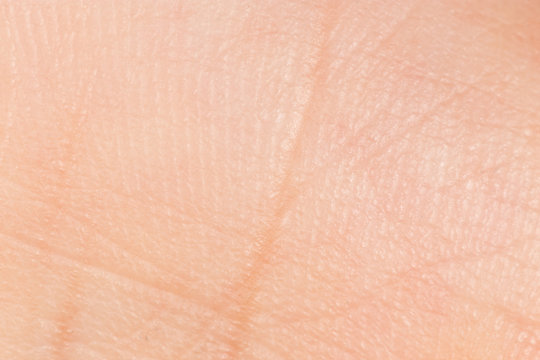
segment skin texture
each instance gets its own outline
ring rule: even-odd
[[[513,359],[540,359],[540,4],[536,1],[241,1],[127,1],[0,0],[0,359]]]

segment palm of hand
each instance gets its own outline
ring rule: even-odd
[[[523,2],[504,9],[489,7],[479,12],[457,4],[396,5],[349,1],[336,6],[283,2],[214,3],[132,2],[69,4],[32,5],[25,1],[2,5],[0,68],[6,79],[0,86],[2,111],[0,239],[2,246],[0,271],[0,357],[8,359],[44,358],[109,359],[449,359],[537,359],[540,353],[539,302],[539,89],[537,21],[538,8]],[[492,29],[494,18],[507,27]]]

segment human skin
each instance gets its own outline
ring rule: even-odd
[[[0,15],[0,359],[532,359],[540,359],[540,4],[535,1],[200,1],[61,1],[1,0]]]

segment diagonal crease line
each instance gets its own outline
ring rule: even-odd
[[[231,292],[237,296],[229,295],[228,297],[234,305],[229,309],[232,313],[231,319],[234,327],[228,344],[229,348],[228,359],[236,359],[241,354],[245,346],[245,338],[249,336],[248,332],[255,309],[253,304],[263,272],[264,267],[270,260],[271,256],[275,250],[275,244],[280,234],[281,223],[299,195],[299,189],[293,178],[295,166],[302,159],[302,138],[307,135],[309,120],[314,119],[313,114],[318,105],[316,95],[323,90],[321,73],[328,65],[326,61],[327,57],[330,35],[338,19],[338,4],[330,0],[326,8],[322,23],[320,46],[317,57],[317,61],[313,68],[313,84],[295,132],[292,137],[292,144],[289,157],[285,165],[285,175],[276,193],[277,207],[271,216],[268,227],[264,229],[256,244],[252,262],[248,265],[244,274],[236,283]]]
[[[391,29],[388,33],[384,34],[382,38],[376,43],[374,47],[363,54],[363,58],[357,67],[361,67],[367,65],[368,61],[375,55],[381,53],[381,49],[395,39],[396,36],[400,35],[400,31],[406,26],[408,21],[410,21],[413,16],[419,9],[421,5],[421,1],[415,1],[408,9],[404,11],[403,15],[393,24]],[[340,66],[340,68],[344,68],[351,65],[352,60],[356,58],[356,56],[347,56],[344,61]],[[379,70],[374,69],[368,73],[372,74],[375,73]],[[357,55],[355,50],[352,55]],[[364,87],[369,83],[368,81]]]
[[[360,164],[364,164],[384,154],[387,149],[398,139],[404,138],[407,134],[419,129],[428,122],[438,109],[450,105],[460,97],[468,94],[469,89],[464,89],[466,90],[457,91],[445,98],[437,102],[414,120],[416,121],[404,130],[399,132],[378,146],[365,152],[365,156],[361,159]],[[318,176],[315,172],[311,172],[302,182],[301,185],[306,186],[317,180]],[[336,156],[329,156],[323,163],[319,165],[319,168],[325,168],[337,160]],[[357,141],[357,137],[353,135],[350,140],[346,141],[342,147],[349,147]]]
[[[36,251],[45,253],[52,257],[64,261],[69,264],[95,275],[100,276],[106,275],[116,280],[120,280],[126,283],[151,291],[155,291],[178,300],[186,302],[199,308],[219,314],[218,310],[211,302],[207,302],[205,299],[201,299],[190,293],[190,289],[187,287],[183,293],[177,290],[141,279],[137,279],[127,272],[123,272],[106,267],[102,265],[95,264],[85,259],[77,258],[64,251],[52,247],[46,243],[42,243],[20,235],[16,236],[10,234],[2,233],[2,239],[32,252]]]
[[[256,243],[252,262],[247,267],[243,275],[237,280],[228,293],[223,294],[224,300],[217,304],[215,310],[225,313],[219,318],[225,318],[230,320],[233,327],[228,343],[229,351],[227,355],[229,359],[234,359],[241,355],[245,345],[244,339],[249,329],[254,310],[253,303],[261,277],[263,268],[272,254],[276,240],[280,233],[280,225],[285,215],[299,195],[298,186],[294,184],[293,175],[294,167],[302,157],[302,137],[306,135],[308,122],[317,106],[316,99],[317,91],[322,90],[321,77],[321,71],[328,65],[325,60],[325,55],[328,51],[328,43],[330,39],[330,34],[336,23],[338,16],[337,12],[339,4],[330,0],[323,17],[319,45],[317,61],[312,68],[313,77],[311,91],[304,105],[304,110],[291,137],[290,155],[284,166],[285,172],[283,179],[276,192],[275,197],[279,201],[276,208],[270,218],[268,226],[264,228]],[[187,357],[198,350],[201,345],[198,338],[194,338],[191,346],[182,352],[182,356]],[[201,322],[198,333],[203,330],[210,331],[215,320],[210,317]]]

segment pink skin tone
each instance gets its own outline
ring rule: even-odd
[[[540,356],[540,7],[537,1],[198,1],[60,1],[0,1],[0,325],[0,359],[505,359],[539,360]]]

